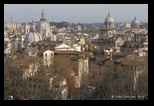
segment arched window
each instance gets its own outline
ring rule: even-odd
[[[47,53],[45,53],[45,57],[47,57]]]

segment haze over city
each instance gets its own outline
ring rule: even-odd
[[[40,15],[42,11],[43,8],[44,10],[46,19],[50,22],[59,22],[64,21],[78,23],[78,22],[83,23],[103,23],[106,16],[108,16],[107,15],[109,11],[111,15],[115,20],[115,22],[131,22],[135,16],[136,16],[139,21],[142,22],[148,22],[148,4],[4,4],[4,22],[6,22],[10,21],[11,16],[12,17],[14,22],[30,22],[32,19],[33,17],[34,21],[39,21],[41,16]]]

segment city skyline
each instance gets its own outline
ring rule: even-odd
[[[139,21],[140,22],[148,22],[148,4],[4,4],[4,22],[9,22],[11,17],[12,17],[14,22],[31,22],[33,17],[34,21],[39,21],[41,17],[42,10],[44,9],[45,13],[45,18],[50,22],[59,22],[64,21],[76,23],[104,23],[104,21],[107,16],[108,12],[110,12],[112,18],[113,17],[115,21],[116,22],[130,22],[134,19],[135,15]]]

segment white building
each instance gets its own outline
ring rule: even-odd
[[[60,86],[61,84],[61,100],[67,100],[68,94],[68,85],[66,79],[65,79],[61,82]]]
[[[37,74],[40,64],[36,63],[37,64],[33,64],[29,65],[28,69],[23,70],[23,79],[25,79],[31,76],[35,76]]]
[[[75,48],[72,47],[64,43],[61,44],[55,47],[55,51],[75,51]]]
[[[10,21],[11,22],[8,22],[4,23],[4,28],[7,28],[12,30],[19,29],[21,27],[21,23],[13,22],[13,18],[11,16]]]
[[[73,44],[73,48],[75,48],[75,51],[81,52],[81,46],[78,44]]]
[[[116,52],[120,52],[121,47],[124,43],[124,41],[120,36],[117,40],[116,38],[115,45]]]
[[[50,66],[53,62],[54,58],[54,52],[50,50],[46,50],[43,54],[44,65]]]
[[[10,48],[6,48],[4,51],[5,54],[10,54],[11,53],[11,49]]]
[[[16,51],[17,51],[21,48],[21,44],[20,46],[21,42],[21,39],[17,37],[18,38],[14,37],[11,42],[12,42],[12,49]]]
[[[83,30],[82,29],[82,28],[79,24],[77,27],[78,32],[79,31]]]
[[[55,35],[53,35],[46,38],[50,41],[57,41],[57,36]]]
[[[80,87],[82,84],[87,82],[88,80],[88,78],[86,77],[89,73],[89,63],[88,59],[82,60],[84,59],[79,59],[78,62],[78,76],[75,81],[76,82],[75,85],[76,88],[80,88]],[[83,77],[83,75],[84,75],[84,76]]]
[[[71,46],[64,43],[61,44],[55,47],[55,51],[76,51],[81,52],[81,46],[77,44],[74,44]]]

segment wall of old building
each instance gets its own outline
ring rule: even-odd
[[[50,66],[52,64],[54,57],[54,52],[50,50],[48,50],[43,53],[44,65]]]

